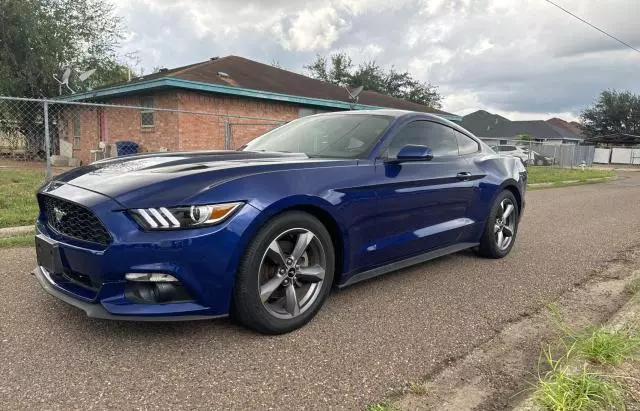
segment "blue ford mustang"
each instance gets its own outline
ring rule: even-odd
[[[467,131],[446,120],[426,114],[391,110],[376,110],[322,114],[296,120],[267,133],[236,151],[151,153],[104,160],[61,174],[41,188],[37,195],[41,211],[36,224],[37,278],[47,292],[85,311],[91,317],[130,320],[168,320],[208,318],[230,314],[241,323],[262,333],[284,333],[304,325],[319,311],[333,285],[344,286],[443,255],[472,247],[484,257],[500,258],[510,253],[525,203],[526,172],[519,158],[500,156]]]

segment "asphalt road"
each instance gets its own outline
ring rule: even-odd
[[[284,336],[269,337],[255,334],[223,320],[165,324],[113,322],[87,319],[82,312],[45,294],[29,274],[34,264],[33,249],[0,249],[0,404],[2,409],[281,409],[353,409],[383,399],[387,393],[432,372],[447,359],[463,355],[510,321],[537,308],[585,277],[604,260],[613,258],[617,251],[640,241],[640,173],[627,173],[611,183],[528,192],[527,207],[513,252],[504,260],[485,260],[463,252],[334,292],[315,320],[302,329]]]

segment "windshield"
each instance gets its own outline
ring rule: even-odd
[[[366,156],[392,121],[392,117],[378,115],[360,114],[331,114],[327,115],[311,116],[296,120],[275,129],[255,139],[242,148],[243,151],[267,151],[304,153],[310,157],[345,158],[362,158]]]

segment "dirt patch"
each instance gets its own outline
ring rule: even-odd
[[[541,344],[549,343],[557,339],[562,333],[550,310],[544,308],[537,311],[523,314],[518,321],[508,324],[491,339],[475,349],[463,358],[457,359],[424,382],[425,387],[424,394],[419,395],[408,392],[394,399],[394,406],[404,410],[500,410],[513,407],[529,394],[533,383],[537,378],[538,363],[540,359]],[[564,322],[578,328],[606,322],[628,301],[629,295],[625,288],[635,271],[640,265],[640,244],[619,253],[616,258],[606,262],[592,273],[587,279],[553,301],[548,301],[546,306],[553,306],[553,310],[561,314]]]
[[[637,364],[631,363],[626,363],[617,368],[616,373],[617,376],[624,381],[625,389],[624,391],[626,407],[627,411],[636,411],[640,410],[640,368]]]
[[[44,161],[25,161],[8,159],[4,158],[0,158],[0,173],[3,169],[18,170],[37,171],[41,171],[45,175],[46,165]],[[53,175],[56,175],[71,169],[71,167],[53,167],[52,169]]]

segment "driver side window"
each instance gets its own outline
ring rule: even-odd
[[[414,121],[406,126],[396,134],[387,149],[387,156],[392,158],[397,156],[398,152],[406,145],[420,145],[428,147],[432,150],[434,157],[451,156],[458,156],[458,147],[454,131],[448,127],[434,122],[426,121]]]

